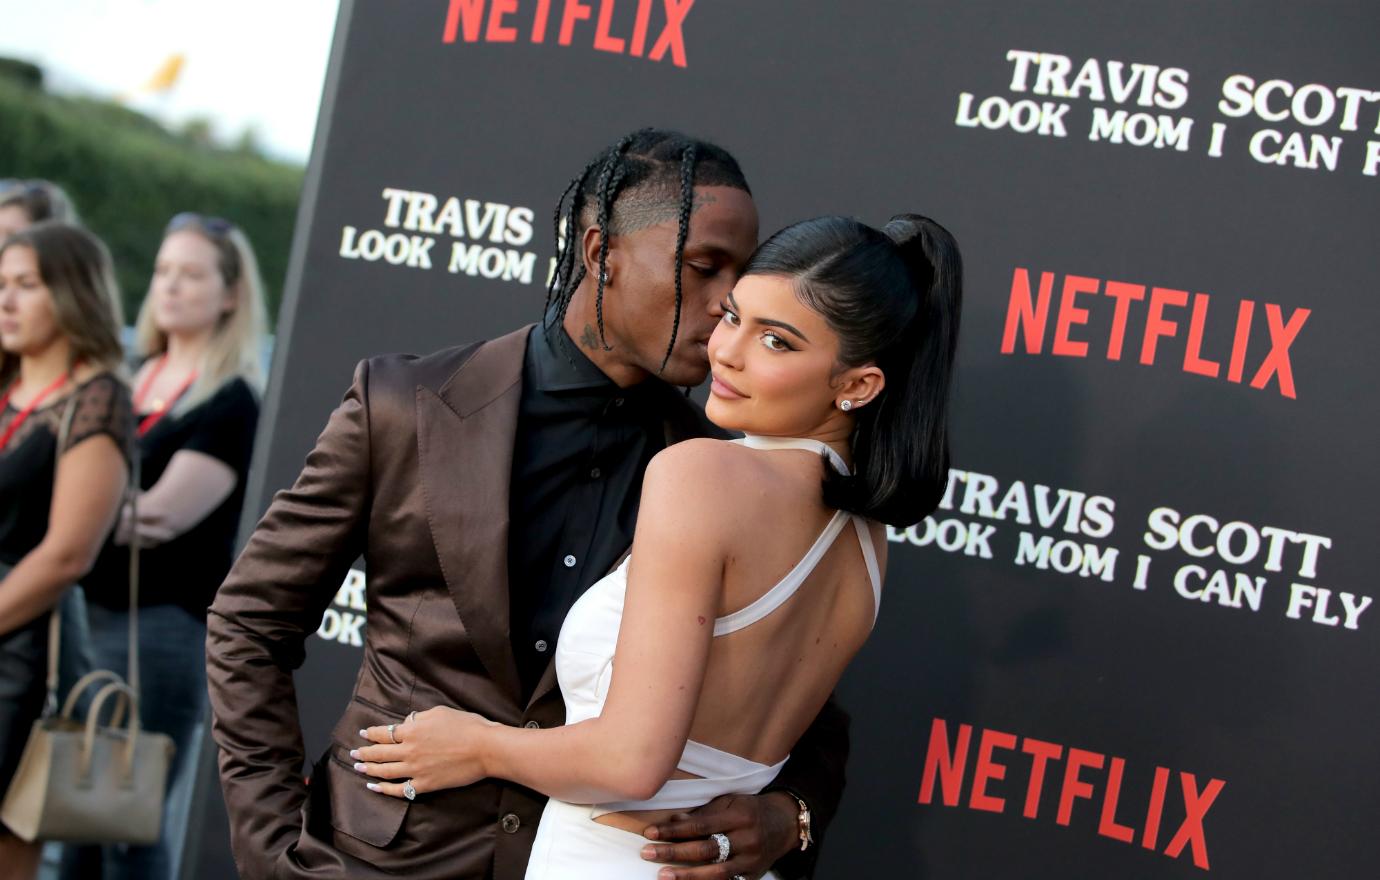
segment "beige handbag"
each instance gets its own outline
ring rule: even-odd
[[[92,843],[154,844],[159,839],[166,784],[174,748],[170,736],[140,730],[138,646],[138,531],[131,538],[128,684],[111,670],[95,670],[74,684],[60,712],[56,714],[61,609],[53,610],[50,621],[47,682],[48,694],[44,716],[36,720],[0,810],[0,820],[21,839]],[[69,403],[59,430],[54,470],[69,432],[75,399]],[[74,717],[81,694],[100,683],[83,722]],[[139,456],[136,448],[128,503],[133,515],[139,486]],[[99,725],[100,712],[110,697],[116,697],[109,726]]]

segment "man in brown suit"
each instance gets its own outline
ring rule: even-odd
[[[292,488],[278,494],[216,598],[208,620],[208,677],[236,864],[246,878],[522,878],[545,798],[533,791],[497,779],[401,801],[367,791],[349,756],[361,729],[439,705],[459,707],[509,725],[552,726],[565,720],[551,659],[563,615],[581,592],[618,563],[630,544],[643,471],[654,452],[679,440],[717,432],[674,386],[697,386],[708,372],[705,343],[757,238],[757,212],[735,160],[717,147],[669,132],[646,130],[627,136],[592,162],[567,190],[569,244],[562,248],[544,325],[424,357],[388,356],[364,361]],[[656,827],[653,860],[683,864],[660,875],[685,880],[757,876],[772,866],[785,878],[810,875],[821,830],[842,796],[847,717],[830,704],[807,733],[773,787],[757,797],[722,797],[684,819]],[[351,562],[362,555],[367,563],[369,628],[357,687],[307,785],[292,673]],[[705,839],[715,831],[728,835],[733,856],[717,864],[718,846]]]

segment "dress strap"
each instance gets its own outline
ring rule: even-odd
[[[866,520],[862,517],[857,515],[851,515],[857,533],[874,595],[874,624],[879,613],[882,589],[882,579],[879,563],[869,527]]]
[[[840,455],[828,445],[818,440],[806,438],[798,438],[748,434],[735,442],[750,448],[767,450],[782,449],[792,449],[813,451],[827,456],[835,468],[845,475],[850,475],[851,471]]]
[[[806,554],[783,579],[752,603],[737,611],[716,619],[714,630],[714,637],[725,635],[744,628],[766,617],[791,598],[830,548],[840,533],[851,515],[846,511],[838,510]]]
[[[788,759],[772,765],[766,765],[689,740],[677,768],[699,778],[668,780],[652,798],[642,801],[625,801],[600,804],[591,811],[594,817],[613,812],[659,809],[688,809],[700,806],[723,794],[757,794],[774,780]]]

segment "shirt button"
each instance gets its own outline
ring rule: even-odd
[[[568,555],[564,557],[563,562],[564,566],[568,568],[573,568],[577,563],[577,558],[573,555]]]
[[[534,720],[528,720],[524,725],[525,728],[532,729],[536,729],[540,728],[540,723]]]
[[[502,817],[501,822],[501,827],[505,833],[512,834],[518,831],[521,826],[521,822],[519,818],[516,814],[510,813]]]
[[[546,640],[542,640],[538,639],[535,643],[534,647],[538,652],[545,653],[548,648],[548,644]]]
[[[613,405],[616,407],[621,407],[624,402],[624,398],[618,397],[613,400]]]
[[[591,479],[598,479],[602,476],[602,472],[600,468],[596,467],[590,470],[589,475]]]

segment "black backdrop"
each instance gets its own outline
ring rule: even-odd
[[[962,243],[967,270],[951,498],[928,522],[896,532],[880,626],[840,689],[854,720],[849,790],[820,865],[820,876],[991,877],[1368,877],[1379,869],[1380,764],[1375,525],[1376,353],[1380,161],[1380,12],[1374,4],[1336,3],[802,3],[797,0],[553,0],[542,34],[539,2],[344,0],[299,227],[246,522],[292,479],[360,357],[393,350],[424,351],[498,334],[537,317],[554,243],[548,222],[555,197],[588,157],[626,130],[653,123],[718,140],[739,157],[756,193],[765,232],[809,215],[846,212],[875,223],[911,210],[940,218]],[[309,750],[318,752],[353,683],[363,611],[356,575],[329,611],[298,680]],[[204,773],[190,876],[232,876],[217,785]],[[429,196],[460,220],[435,232],[425,223]]]

